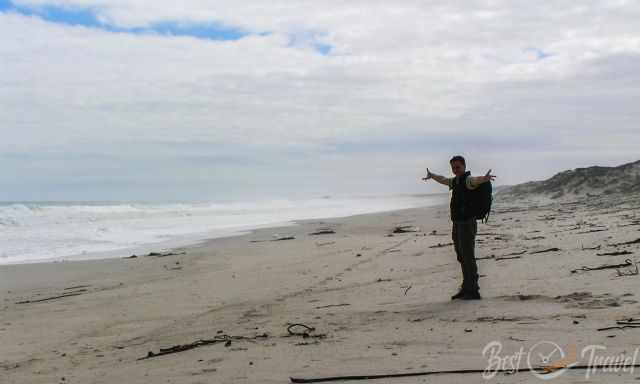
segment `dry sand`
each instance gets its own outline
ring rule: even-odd
[[[640,244],[608,246],[640,238],[640,198],[592,199],[566,204],[497,204],[488,224],[479,224],[477,251],[482,301],[449,301],[462,279],[452,246],[432,247],[451,242],[447,207],[435,207],[304,222],[292,227],[262,229],[247,235],[214,240],[184,249],[185,255],[5,266],[0,267],[0,383],[287,383],[290,377],[312,377],[457,369],[485,369],[488,361],[481,351],[490,341],[501,341],[504,356],[548,339],[564,347],[604,344],[608,356],[640,348],[640,329],[597,331],[623,318],[640,318],[640,276],[617,276],[616,269],[570,272],[577,268],[639,260]],[[481,374],[457,374],[371,381],[389,383],[483,382]],[[138,360],[163,348],[227,336],[253,337],[267,334],[265,338],[233,339],[230,344],[215,343],[186,351]],[[594,381],[633,382],[640,377],[640,368],[633,373],[597,373]],[[500,374],[490,381],[504,383],[539,382],[529,371],[512,375]],[[288,336],[287,325],[300,322],[316,329],[309,334],[323,337]],[[582,371],[569,371],[551,382],[587,383]],[[420,231],[388,235],[397,225],[418,226]],[[596,256],[600,253],[627,250],[633,254],[617,256]],[[334,230],[336,234],[308,235],[324,226]],[[270,241],[274,234],[296,237],[292,240]],[[535,253],[552,248],[560,250]]]

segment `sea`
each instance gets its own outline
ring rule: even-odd
[[[249,202],[198,202],[166,203],[122,202],[0,202],[0,264],[20,264],[25,263],[113,258],[164,250],[197,243],[209,239],[243,234],[258,228],[292,225],[299,220],[342,217],[361,214],[437,205],[446,203],[449,194],[398,194],[374,196],[327,196],[305,199],[278,199]]]

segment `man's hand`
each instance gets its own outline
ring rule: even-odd
[[[495,175],[491,175],[491,168],[484,176],[478,177],[480,178],[482,182],[493,181],[496,177]]]
[[[422,178],[422,180],[426,181],[432,178],[433,175],[432,174],[427,167],[427,173],[426,177]]]
[[[427,173],[426,177],[422,178],[423,181],[427,181],[430,179],[432,179],[437,182],[444,185],[449,186],[449,179],[447,179],[447,178],[430,172],[428,168],[427,169]]]

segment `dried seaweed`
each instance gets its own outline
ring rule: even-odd
[[[182,352],[197,348],[204,346],[220,343],[224,343],[227,347],[231,345],[232,341],[247,340],[265,339],[270,336],[266,333],[250,337],[243,336],[217,335],[211,339],[202,339],[186,344],[175,345],[167,348],[160,348],[159,352],[156,353],[149,351],[146,356],[138,359],[139,360],[144,360],[160,356]]]

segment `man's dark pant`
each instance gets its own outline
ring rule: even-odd
[[[477,267],[474,251],[475,245],[475,238],[477,231],[477,223],[475,219],[453,222],[452,235],[457,259],[461,264],[463,276],[463,280],[462,289],[469,292],[477,292],[479,289]]]

